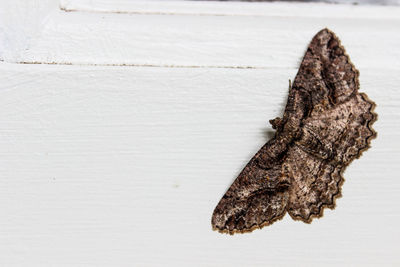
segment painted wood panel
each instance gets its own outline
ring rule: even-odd
[[[174,2],[174,9],[188,14],[152,15],[148,14],[117,14],[94,10],[98,1],[92,1],[92,10],[68,12],[55,8],[34,2],[7,3],[7,8],[14,11],[1,19],[0,109],[0,266],[325,266],[395,266],[400,264],[398,241],[400,237],[399,178],[400,167],[399,100],[399,20],[394,17],[376,17],[372,6],[332,6],[338,9],[353,9],[357,16],[319,18],[310,14],[295,15],[295,9],[315,6],[295,4],[256,4],[264,10],[280,8],[292,16],[246,16],[233,14],[232,6],[257,12],[252,5],[240,3],[229,5],[201,2],[194,4],[208,12],[215,5],[217,12],[232,13],[228,16],[194,15],[188,2]],[[281,115],[285,104],[289,79],[293,79],[304,51],[313,34],[323,26],[328,26],[337,32],[361,74],[361,90],[377,103],[378,121],[373,125],[379,134],[367,152],[346,170],[342,198],[338,199],[336,210],[326,210],[325,216],[309,225],[294,221],[288,216],[271,226],[250,234],[230,236],[211,231],[210,219],[213,209],[229,185],[251,157],[274,134],[268,120]],[[36,13],[18,23],[17,17],[27,13],[26,6],[37,7]],[[378,7],[391,15],[399,11],[399,7]],[[22,61],[56,64],[17,64]],[[79,8],[78,2],[70,1],[70,7]],[[132,66],[116,66],[125,63]]]

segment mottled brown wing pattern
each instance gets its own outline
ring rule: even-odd
[[[295,141],[288,151],[288,159],[285,163],[292,171],[290,175],[292,183],[290,189],[290,199],[287,209],[289,213],[293,218],[302,220],[309,223],[313,217],[321,217],[323,213],[323,206],[333,208],[335,204],[335,198],[340,195],[340,187],[343,180],[341,173],[350,162],[361,154],[369,145],[369,140],[376,134],[368,127],[374,116],[371,110],[374,106],[365,100],[365,96],[361,94],[356,94],[347,101],[337,105],[333,108],[325,111],[313,111],[308,119],[304,119],[303,132],[301,138]],[[292,170],[294,166],[301,166],[296,170]],[[314,170],[307,170],[311,165]],[[332,124],[332,116],[334,113],[334,119]]]
[[[212,219],[213,228],[222,232],[230,233],[241,232],[247,232],[260,227],[270,224],[283,216],[286,212],[286,206],[288,199],[288,189],[289,182],[286,176],[281,175],[282,167],[278,162],[273,168],[265,169],[259,167],[255,159],[257,154],[248,164],[223,197],[215,209]],[[262,149],[258,154],[262,153]]]
[[[367,99],[366,95],[359,93],[358,72],[350,61],[338,39],[330,30],[323,30],[313,39],[307,51],[293,86],[295,90],[302,88],[309,89],[312,101],[312,108],[302,121],[301,137],[295,140],[288,150],[287,155],[288,160],[286,163],[289,169],[297,164],[303,167],[299,170],[291,173],[290,199],[287,209],[292,218],[301,220],[305,222],[311,222],[312,218],[322,216],[324,207],[334,208],[336,198],[340,195],[340,188],[343,181],[342,172],[346,166],[364,150],[368,148],[370,140],[376,134],[369,125],[377,118],[373,111],[374,103]],[[300,73],[312,73],[317,79],[310,78],[307,74],[305,79]],[[313,166],[314,171],[305,172],[308,166]],[[296,162],[289,162],[293,158]]]
[[[343,181],[342,173],[347,165],[369,147],[370,140],[377,135],[371,127],[377,116],[373,111],[374,103],[364,94],[358,92],[359,85],[358,78],[359,74],[349,59],[335,34],[326,28],[317,34],[310,43],[289,93],[288,100],[283,117],[271,121],[273,128],[277,130],[274,138],[262,147],[244,169],[228,190],[215,209],[212,218],[212,225],[215,230],[228,233],[245,232],[268,225],[283,217],[287,211],[294,219],[310,222],[315,217],[321,217],[325,207],[334,208],[335,200],[340,194],[340,188]]]
[[[334,203],[334,199],[340,192],[340,184],[342,180],[340,174],[341,169],[331,162],[325,161],[303,150],[298,146],[294,146],[289,149],[287,159],[285,163],[289,172],[291,183],[289,190],[289,201],[287,209],[292,218],[301,220],[305,222],[310,222],[313,217],[318,217],[322,214],[323,206],[333,207]]]

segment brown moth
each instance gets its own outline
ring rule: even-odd
[[[245,167],[215,208],[212,218],[212,226],[214,230],[229,234],[248,232],[271,224],[284,216],[287,211],[293,219],[309,223],[315,218],[321,217],[325,207],[333,209],[335,205],[335,199],[340,196],[341,186],[344,180],[342,174],[345,168],[365,150],[369,148],[371,139],[375,137],[376,133],[371,126],[378,116],[373,111],[375,104],[363,93],[358,92],[359,86],[359,72],[353,65],[336,35],[328,29],[323,29],[315,35],[308,47],[292,86],[290,86],[288,100],[283,116],[269,121],[276,130],[275,136],[260,149]]]

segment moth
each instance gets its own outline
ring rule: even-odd
[[[370,147],[370,141],[377,135],[371,126],[378,116],[374,111],[375,103],[368,98],[366,94],[358,92],[359,86],[359,72],[353,65],[336,35],[328,29],[323,29],[314,36],[307,49],[293,83],[289,88],[288,101],[282,118],[276,118],[270,121],[272,128],[276,129],[275,136],[260,149],[245,167],[216,206],[212,216],[212,226],[214,230],[229,234],[249,232],[271,224],[280,219],[287,213],[294,219],[309,223],[315,218],[322,217],[324,208],[335,208],[335,199],[341,195],[341,187],[344,180],[342,174],[345,168],[364,151]]]

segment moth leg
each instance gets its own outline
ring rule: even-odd
[[[269,120],[270,124],[271,124],[273,129],[280,129],[283,125],[284,123],[282,118],[278,117],[274,118],[276,119]],[[292,87],[292,83],[290,79],[289,80],[289,92],[291,91]]]
[[[270,125],[271,123],[273,129],[277,129],[281,128],[281,127],[283,124],[282,118],[278,117],[274,118],[276,119],[270,120],[269,119]]]

